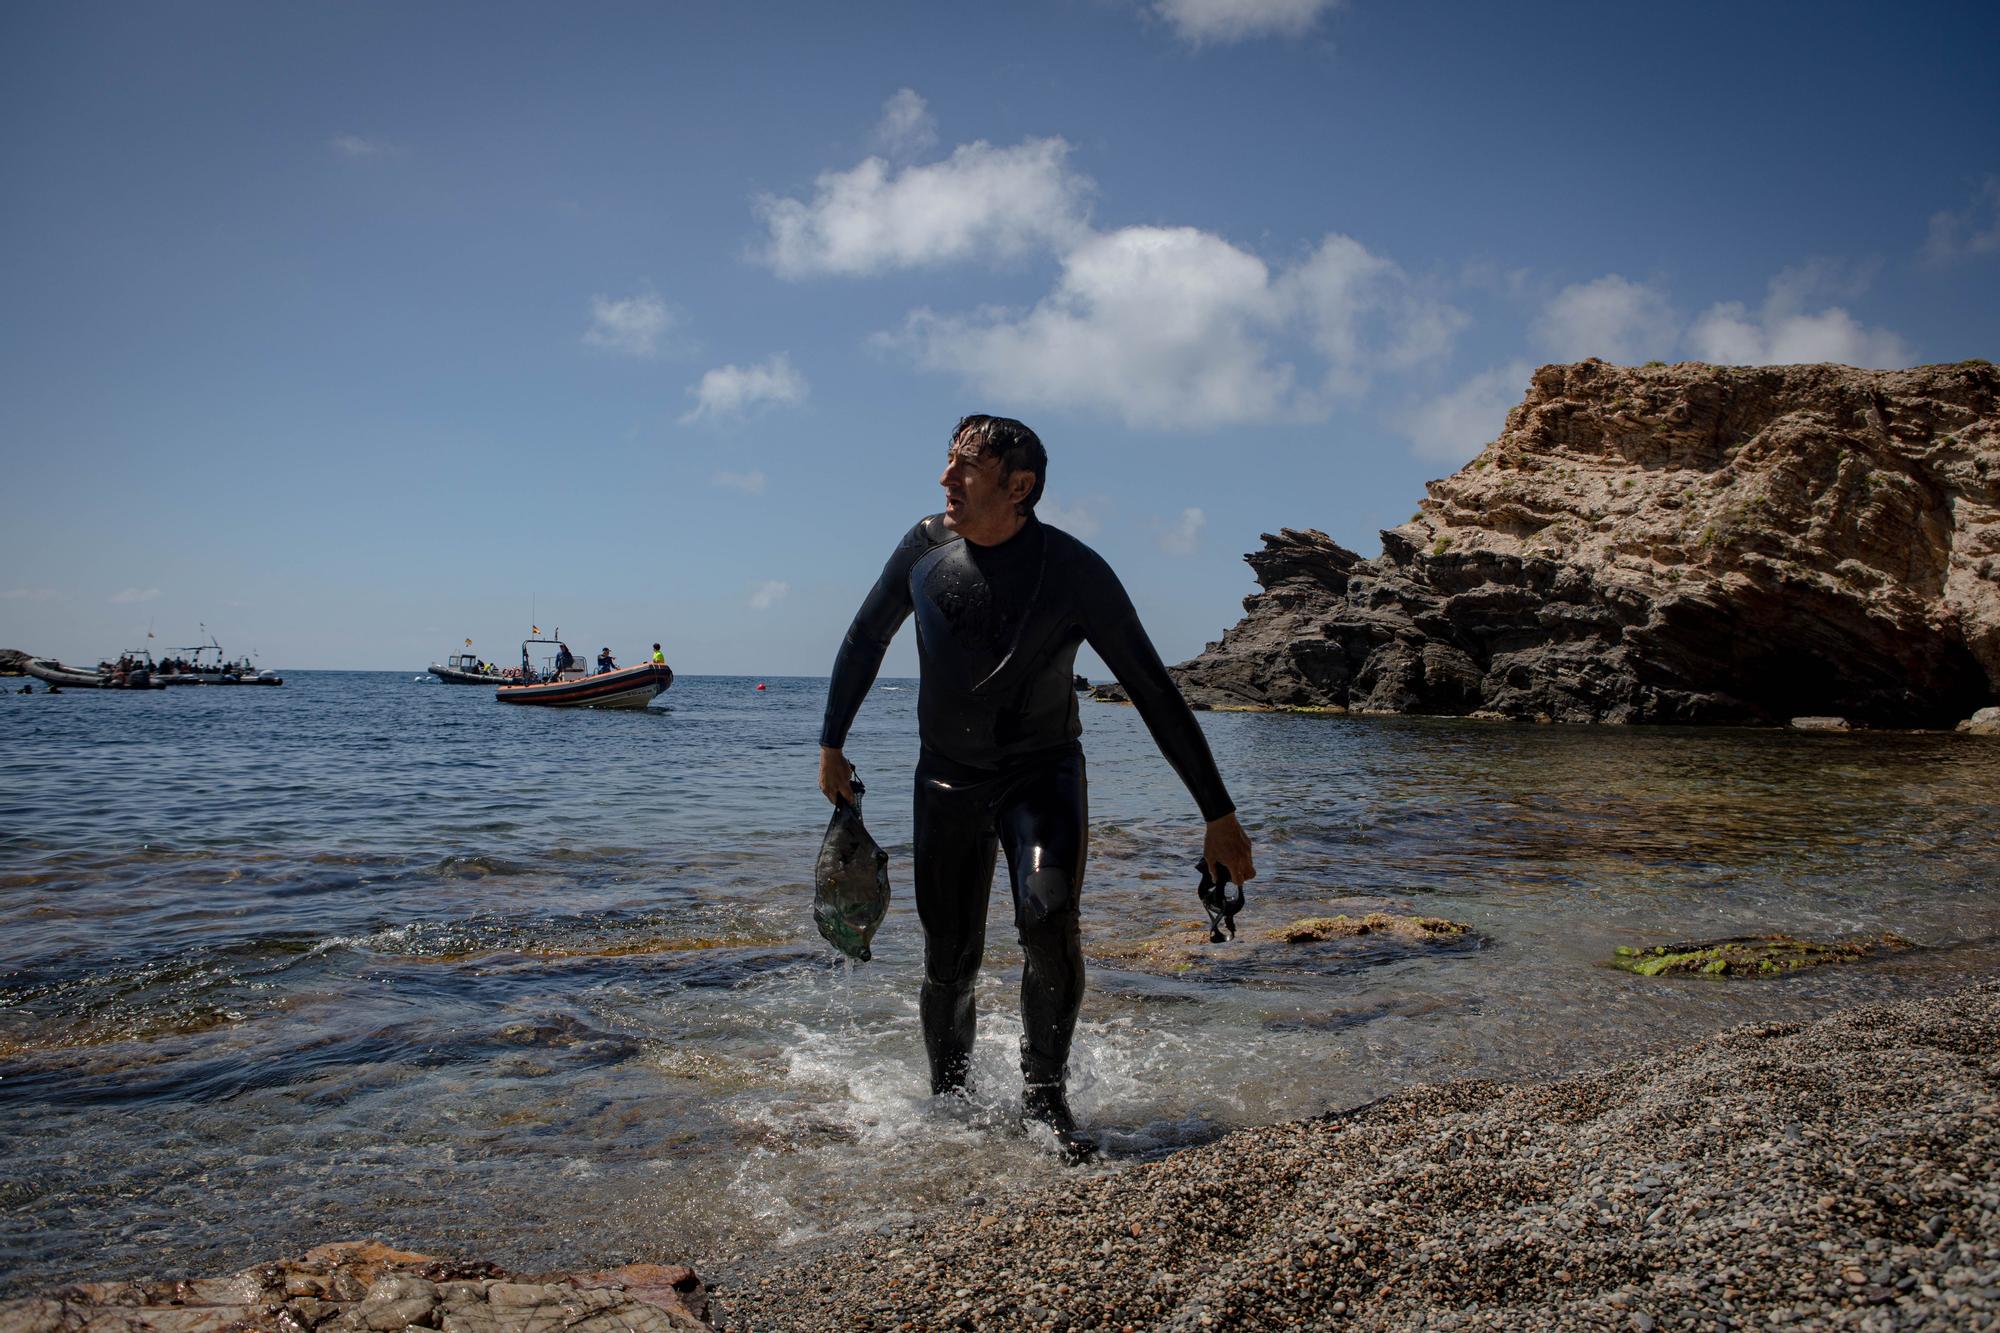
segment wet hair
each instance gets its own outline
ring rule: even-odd
[[[973,413],[960,419],[951,433],[951,443],[955,445],[962,439],[977,442],[983,451],[1000,459],[1003,481],[1022,469],[1032,472],[1035,478],[1034,486],[1016,506],[1016,512],[1026,517],[1032,513],[1043,492],[1046,478],[1047,458],[1044,446],[1034,431],[1017,419]]]

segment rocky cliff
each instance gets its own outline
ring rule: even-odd
[[[2000,374],[1986,361],[1881,373],[1837,366],[1621,368],[1595,361],[1542,367],[1496,441],[1452,477],[1432,483],[1413,520],[1383,534],[1382,556],[1365,560],[1316,531],[1283,529],[1247,558],[1260,584],[1240,623],[1174,673],[1195,703],[1487,715],[1572,721],[1742,723],[1828,713],[1884,725],[1948,724],[2000,699]]]

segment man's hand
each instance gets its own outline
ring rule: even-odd
[[[820,752],[818,786],[829,801],[838,804],[842,801],[853,804],[855,799],[852,784],[854,766],[846,760],[841,749],[822,746]]]
[[[1203,855],[1211,878],[1220,881],[1215,868],[1218,863],[1226,867],[1232,881],[1240,886],[1256,875],[1250,840],[1234,812],[1206,823]]]

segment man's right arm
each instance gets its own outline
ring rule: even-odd
[[[916,561],[933,546],[925,520],[912,527],[892,553],[849,628],[833,664],[821,734],[820,787],[832,799],[845,789],[850,768],[840,754],[855,716],[874,681],[889,644],[912,610],[908,576]]]

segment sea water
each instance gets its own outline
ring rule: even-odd
[[[642,713],[500,707],[489,691],[402,673],[287,672],[283,688],[0,695],[0,1291],[17,1293],[71,1280],[229,1270],[328,1240],[365,1237],[532,1270],[661,1259],[742,1272],[775,1250],[873,1232],[931,1209],[1038,1185],[1065,1171],[1017,1122],[1018,954],[1004,890],[994,896],[972,1102],[930,1102],[915,1011],[922,947],[908,886],[915,682],[884,680],[869,696],[850,743],[897,895],[869,965],[843,963],[814,932],[810,872],[828,808],[814,786],[823,679],[684,678]],[[1611,1063],[1743,1021],[1807,1018],[1846,1003],[1950,986],[2000,972],[2000,742],[1950,735],[1530,726],[1450,720],[1211,713],[1200,720],[1257,846],[1258,870],[1236,942],[1205,947],[1189,970],[1093,962],[1073,1064],[1073,1104],[1119,1171],[1237,1127],[1351,1107],[1412,1083],[1479,1077],[1534,1078]],[[1083,702],[1093,829],[1083,910],[1087,949],[1101,954],[1196,923],[1197,812],[1129,708]],[[1644,978],[1607,966],[1617,947],[1775,931],[1828,939],[1896,932],[1916,948],[1780,979]],[[1295,918],[1372,910],[1448,917],[1472,933],[1435,948],[1384,940],[1273,947],[1261,935]]]

